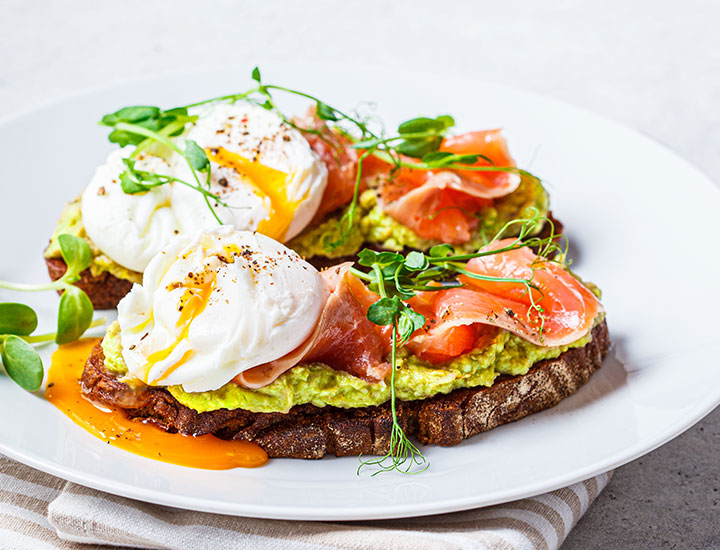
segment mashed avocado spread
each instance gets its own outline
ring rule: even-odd
[[[358,252],[364,242],[370,242],[391,250],[400,250],[404,247],[426,250],[438,243],[423,239],[383,211],[377,203],[376,193],[370,189],[361,195],[357,212],[355,228],[343,245],[328,253],[324,245],[337,239],[340,229],[339,222],[341,215],[333,216],[319,225],[307,230],[286,244],[304,257],[320,256],[337,257],[352,255]],[[458,251],[473,251],[484,244],[484,236],[491,237],[508,221],[516,218],[529,216],[533,207],[543,216],[548,212],[548,195],[537,179],[523,176],[520,186],[511,194],[495,201],[492,206],[484,208],[478,215],[482,221],[470,242],[456,247]],[[67,233],[83,238],[89,243],[93,256],[90,267],[91,273],[95,276],[106,271],[119,278],[141,283],[141,274],[124,268],[102,253],[87,236],[82,222],[81,205],[79,199],[65,205],[48,247],[44,254],[46,258],[61,258],[60,250],[57,239],[60,234]],[[506,236],[514,236],[509,231]]]
[[[81,206],[80,199],[76,200],[66,205],[61,214],[54,232],[51,237],[50,242],[44,253],[44,258],[61,258],[58,236],[62,234],[70,234],[86,240],[91,248],[92,258],[90,265],[91,275],[96,276],[103,272],[108,272],[118,278],[140,283],[142,279],[142,274],[123,267],[101,252],[89,238],[86,233],[82,221]]]
[[[342,215],[333,216],[321,224],[305,231],[286,245],[305,257],[319,256],[338,257],[355,254],[364,242],[374,243],[386,249],[399,251],[405,247],[422,250],[427,250],[438,242],[423,239],[411,230],[384,212],[377,202],[377,194],[371,188],[360,195],[354,229],[345,242],[330,253],[325,248],[325,243],[337,240],[341,230],[339,222]],[[481,221],[469,242],[455,247],[459,252],[468,252],[476,250],[485,244],[487,238],[492,238],[509,220],[531,216],[533,207],[541,217],[547,215],[549,204],[548,195],[538,179],[530,176],[523,176],[519,187],[512,193],[495,201],[493,205],[482,209],[477,215]],[[504,235],[508,237],[515,236],[511,230]]]
[[[199,412],[239,408],[255,412],[286,412],[295,405],[310,403],[319,407],[327,406],[354,408],[378,405],[390,399],[389,379],[375,384],[319,363],[309,363],[293,367],[267,386],[254,390],[230,383],[214,391],[187,393],[180,386],[171,386],[167,389],[180,403]],[[488,346],[470,352],[444,364],[433,365],[422,360],[401,348],[398,353],[396,383],[397,397],[402,400],[419,400],[460,388],[492,385],[496,377],[502,374],[519,375],[527,373],[531,366],[538,361],[555,358],[569,349],[584,346],[591,340],[591,333],[567,346],[543,347],[532,344],[507,331],[500,330]],[[119,324],[111,324],[102,343],[106,369],[118,376],[125,376],[128,371],[121,354]],[[595,322],[600,322],[604,316],[600,316]]]

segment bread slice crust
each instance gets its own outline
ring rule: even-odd
[[[122,298],[130,291],[133,283],[128,280],[119,278],[106,271],[94,275],[87,269],[80,273],[81,279],[74,284],[83,290],[89,297],[94,309],[114,309]],[[50,278],[54,281],[62,277],[68,268],[63,258],[45,258],[46,264]]]
[[[254,413],[240,409],[233,410],[223,409],[200,413],[181,404],[165,389],[158,387],[145,387],[134,389],[119,380],[105,368],[102,348],[99,343],[92,351],[81,378],[82,390],[89,399],[123,410],[132,419],[151,422],[167,432],[195,435],[213,434],[221,438],[255,441],[273,458],[319,459],[328,454],[343,456],[363,454],[383,455],[388,451],[392,418],[388,404],[356,409],[329,407],[320,408],[309,404],[296,406],[287,413]],[[405,432],[416,437],[421,443],[448,446],[458,445],[464,439],[551,407],[580,389],[600,366],[609,349],[611,339],[604,320],[592,330],[592,339],[586,346],[568,350],[557,358],[538,362],[523,376],[500,376],[492,386],[462,389],[418,401],[399,401],[398,416]]]

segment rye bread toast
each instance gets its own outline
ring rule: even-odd
[[[388,451],[392,418],[388,405],[354,409],[302,405],[294,407],[287,413],[254,413],[243,410],[221,410],[199,413],[181,404],[165,389],[157,387],[131,388],[105,369],[103,352],[99,343],[93,350],[82,375],[82,390],[89,399],[125,410],[130,418],[154,423],[166,431],[193,435],[212,434],[225,439],[255,440],[271,457],[286,458],[318,459],[329,453],[338,456],[365,454],[383,455]],[[579,389],[601,365],[610,345],[608,329],[605,320],[593,329],[591,342],[584,347],[571,349],[554,359],[537,362],[527,374],[519,376],[500,376],[492,386],[458,390],[423,400],[398,403],[398,416],[405,431],[423,443],[444,446],[456,445],[464,439],[553,406]]]
[[[133,283],[128,280],[119,278],[106,271],[101,272],[97,276],[93,275],[89,269],[87,269],[80,273],[81,279],[74,284],[80,288],[87,294],[90,299],[94,309],[114,309],[122,298],[130,291]],[[50,278],[54,281],[60,278],[67,271],[67,266],[62,258],[45,258],[46,264]]]

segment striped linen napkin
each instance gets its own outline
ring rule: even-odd
[[[98,550],[112,546],[152,549],[191,550],[209,548],[251,548],[261,550],[424,550],[428,549],[553,550],[558,548],[610,479],[611,472],[543,495],[482,509],[411,519],[340,523],[263,520],[187,511],[140,502],[107,494],[58,479],[0,456],[0,548],[29,549]]]

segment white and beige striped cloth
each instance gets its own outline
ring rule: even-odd
[[[337,523],[284,521],[252,519],[186,511],[144,503],[110,495],[61,480],[25,466],[0,455],[0,550],[60,549],[67,550],[97,550],[118,547],[195,550],[204,548],[276,550],[401,550],[450,549],[503,550],[556,550],[610,479],[610,472],[577,484],[539,496],[488,508],[413,519]]]

